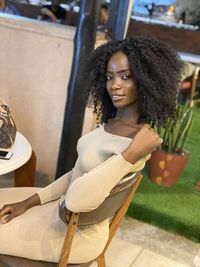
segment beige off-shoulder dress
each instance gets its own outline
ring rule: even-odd
[[[128,162],[122,157],[121,153],[130,143],[132,139],[111,134],[105,131],[102,124],[98,128],[80,138],[77,145],[78,158],[73,169],[45,188],[4,188],[0,189],[0,208],[5,204],[23,200],[28,197],[37,192],[41,201],[41,205],[33,207],[22,215],[15,218],[7,224],[0,224],[0,254],[5,254],[18,256],[33,259],[54,262],[58,261],[67,226],[61,220],[58,215],[58,202],[64,199],[67,208],[72,211],[77,212],[89,211],[94,209],[100,205],[109,194],[110,190],[126,175],[131,172],[135,172],[141,170],[149,156],[142,159],[133,165]],[[103,249],[108,237],[108,231],[109,223],[106,218],[103,222],[85,227],[77,230],[73,243],[69,261],[71,263],[79,263],[88,261],[94,259]]]

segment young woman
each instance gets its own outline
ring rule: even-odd
[[[80,212],[93,210],[101,204],[114,186],[127,174],[141,170],[149,158],[152,151],[158,147],[162,141],[157,133],[153,129],[153,125],[163,125],[168,117],[173,116],[180,79],[181,63],[175,52],[162,42],[151,38],[143,37],[131,37],[123,41],[112,41],[96,49],[91,55],[87,63],[86,74],[89,104],[92,104],[99,120],[99,127],[79,139],[77,146],[78,158],[73,169],[45,188],[12,188],[0,189],[0,216],[1,220],[0,229],[1,244],[0,249],[0,254],[9,254],[39,260],[57,262],[66,230],[66,226],[60,219],[58,215],[58,202],[64,200],[67,208],[74,212]],[[71,263],[80,263],[94,259],[103,249],[107,241],[109,223],[107,219],[100,223],[78,229],[75,236],[69,261]]]

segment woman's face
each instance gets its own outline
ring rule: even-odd
[[[106,76],[107,80],[106,85],[106,89],[109,94],[114,106],[117,108],[120,108],[130,106],[136,103],[137,101],[137,92],[136,88],[129,65],[128,59],[126,55],[122,52],[118,52],[114,53],[110,59],[107,66]]]

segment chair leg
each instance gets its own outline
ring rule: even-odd
[[[34,152],[35,151],[33,151],[31,156],[27,163],[26,163],[22,166],[16,170],[15,171],[15,187],[33,187],[34,185],[35,178],[36,166],[36,156]]]
[[[59,263],[58,262],[57,267],[64,267],[68,266],[67,264],[70,253],[71,248],[72,244],[72,243],[77,226],[79,217],[79,213],[72,213],[71,216],[69,223],[67,227],[68,228],[67,231],[63,245],[60,256]]]
[[[98,267],[106,267],[105,262],[105,258],[104,254],[102,254],[99,256],[98,257],[96,260]]]

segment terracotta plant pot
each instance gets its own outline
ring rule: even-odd
[[[166,151],[157,150],[153,152],[149,162],[150,172],[150,178],[154,183],[165,186],[169,186],[168,187],[173,185],[177,182],[180,175],[182,171],[187,163],[189,158],[189,154],[185,152],[181,155],[173,153],[166,152]]]

